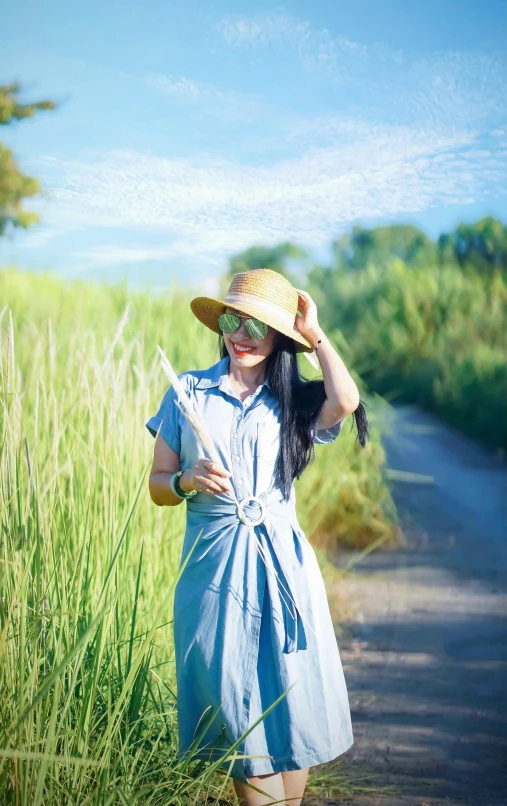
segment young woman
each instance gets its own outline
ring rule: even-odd
[[[250,729],[236,751],[242,757],[235,760],[231,773],[240,802],[246,806],[258,806],[275,801],[300,806],[310,766],[331,761],[354,743],[347,691],[322,576],[313,550],[296,519],[294,482],[312,459],[314,444],[332,443],[340,433],[345,417],[354,412],[360,444],[364,447],[369,428],[356,384],[319,325],[315,303],[306,292],[295,289],[283,276],[270,270],[262,269],[235,275],[224,301],[201,297],[191,300],[191,310],[203,324],[220,334],[221,360],[207,370],[183,372],[180,379],[197,404],[221,461],[219,465],[207,458],[175,402],[174,389],[168,388],[157,414],[145,424],[156,440],[149,484],[151,498],[158,506],[175,506],[187,500],[187,520],[181,562],[191,553],[175,590],[174,625],[180,754],[192,747],[201,759],[215,760]],[[299,375],[296,354],[316,350],[324,380],[306,381]],[[279,700],[263,720],[260,715]]]

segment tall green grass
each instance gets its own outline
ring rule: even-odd
[[[507,418],[504,413],[507,396],[507,285],[499,272],[487,277],[472,271],[464,272],[456,265],[407,269],[401,261],[395,261],[388,267],[372,267],[358,273],[344,273],[316,267],[310,274],[309,286],[319,306],[324,324],[332,330],[336,328],[338,341],[350,362],[373,390],[389,398],[419,404],[433,411],[455,427],[495,448],[507,449]]]
[[[178,371],[212,364],[217,358],[215,339],[188,312],[188,296],[175,292],[161,298],[123,288],[70,283],[11,270],[0,273],[0,509],[0,803],[20,806],[106,804],[173,804],[180,806],[232,794],[224,772],[177,758],[173,646],[171,628],[173,588],[177,578],[185,507],[157,508],[149,499],[147,477],[154,445],[144,423],[156,409],[168,384],[157,363],[156,343],[161,345]],[[303,528],[326,544],[334,535],[364,545],[392,531],[395,514],[382,472],[383,454],[374,429],[374,442],[361,452],[346,426],[335,444],[318,450],[318,459],[297,485],[298,511]],[[128,303],[131,317],[118,327]]]

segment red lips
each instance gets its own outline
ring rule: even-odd
[[[254,347],[249,347],[247,351],[246,349],[241,350],[237,350],[234,343],[232,343],[232,347],[233,351],[236,356],[240,356],[249,354],[253,351]]]

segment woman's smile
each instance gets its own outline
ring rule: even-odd
[[[234,354],[238,356],[248,354],[252,352],[256,348],[251,345],[244,345],[238,342],[231,342]]]

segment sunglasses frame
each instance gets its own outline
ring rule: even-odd
[[[242,316],[238,314],[226,313],[225,312],[219,316],[218,323],[222,333],[233,333],[240,327],[242,318],[245,320],[245,327],[249,335],[253,338],[261,341],[267,337],[269,330],[269,326],[260,320],[250,316]],[[238,320],[237,326],[232,330],[224,329],[220,321],[224,316],[233,317]],[[261,324],[262,328],[260,329],[261,333],[266,328],[265,335],[260,337],[256,334],[257,331],[252,332],[250,323],[254,323],[254,328]]]

